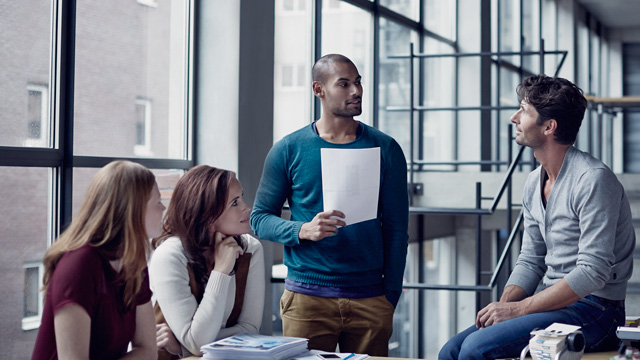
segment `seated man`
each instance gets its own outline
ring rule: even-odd
[[[582,121],[587,103],[579,88],[567,80],[540,75],[529,78],[519,85],[517,91],[521,107],[510,119],[516,126],[516,143],[533,148],[534,155],[541,165],[528,176],[523,193],[524,233],[521,252],[499,302],[490,303],[477,314],[476,324],[450,339],[440,351],[439,359],[488,359],[517,357],[530,340],[530,331],[536,328],[545,328],[555,322],[580,326],[585,338],[587,352],[613,349],[618,343],[615,333],[617,326],[624,326],[626,286],[632,272],[635,237],[629,203],[622,186],[611,170],[600,161],[572,146]],[[542,291],[535,292],[542,279]]]

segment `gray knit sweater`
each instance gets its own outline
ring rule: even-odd
[[[635,236],[629,203],[622,186],[613,172],[600,161],[571,146],[565,156],[562,167],[545,207],[541,195],[541,177],[546,175],[540,166],[528,176],[523,193],[524,221],[524,235],[521,253],[507,284],[520,286],[530,295],[534,293],[541,279],[545,288],[564,278],[573,291],[581,297],[591,294],[612,300],[625,300],[627,283],[633,268],[633,252],[635,245]]]

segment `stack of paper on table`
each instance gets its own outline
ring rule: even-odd
[[[203,359],[243,359],[278,360],[287,359],[299,354],[305,353],[307,350],[308,339],[294,337],[272,336],[245,333],[219,340],[201,347],[203,354]]]
[[[579,329],[581,327],[563,324],[555,323],[545,329],[532,332],[535,336],[529,340],[529,350],[533,359],[555,359],[556,355],[566,346],[566,339],[569,334]]]
[[[565,337],[552,337],[542,336],[536,335],[535,340],[530,341],[530,351],[534,359],[555,359],[556,355],[564,348],[565,344]]]

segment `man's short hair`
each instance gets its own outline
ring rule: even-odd
[[[318,81],[324,83],[326,78],[327,71],[333,63],[349,63],[355,66],[351,60],[345,56],[340,54],[327,54],[317,60],[312,69],[312,81]]]
[[[546,121],[550,119],[555,119],[557,123],[557,128],[554,134],[554,139],[561,144],[570,145],[575,142],[587,106],[587,102],[581,89],[571,82],[565,79],[556,77],[551,77],[544,75],[527,77],[516,89],[519,101],[523,100],[534,107],[539,115],[537,121],[538,125],[542,125]]]

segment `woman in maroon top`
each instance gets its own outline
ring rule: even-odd
[[[149,252],[149,237],[160,236],[162,216],[164,209],[153,173],[141,165],[126,161],[115,161],[102,168],[93,179],[80,210],[69,227],[49,249],[44,258],[44,288],[46,292],[44,311],[33,354],[32,359],[155,359],[157,355],[154,318],[146,266],[146,262]],[[132,351],[127,351],[130,342]]]

